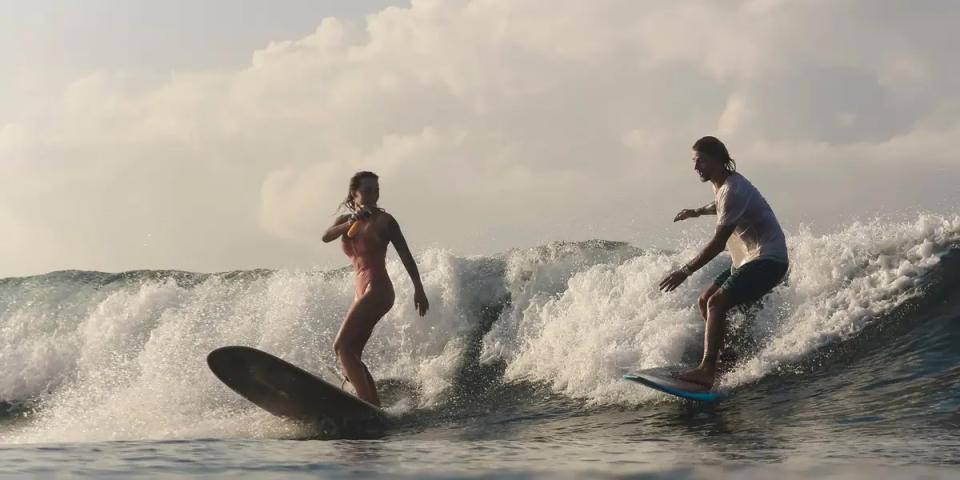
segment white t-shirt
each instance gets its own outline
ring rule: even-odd
[[[733,267],[738,268],[751,260],[768,259],[788,263],[787,251],[784,234],[772,209],[757,189],[741,174],[731,173],[720,188],[714,187],[718,220],[720,226],[736,226],[726,245],[733,261]]]

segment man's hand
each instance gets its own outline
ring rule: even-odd
[[[701,216],[697,209],[683,209],[676,215],[673,221],[675,222],[684,220],[690,218],[695,218]]]
[[[677,270],[668,275],[665,279],[660,282],[659,287],[662,292],[669,292],[673,290],[683,283],[689,276],[686,272],[682,270]]]

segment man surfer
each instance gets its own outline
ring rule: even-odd
[[[714,236],[696,257],[661,281],[659,285],[663,292],[673,291],[694,272],[708,263],[726,247],[732,257],[732,267],[718,276],[699,298],[699,309],[705,322],[704,349],[702,360],[698,367],[675,374],[676,378],[711,388],[715,380],[718,353],[723,343],[727,314],[731,308],[757,301],[776,286],[784,278],[789,266],[784,234],[770,206],[756,188],[742,175],[736,172],[736,164],[721,141],[710,135],[696,141],[693,147],[694,168],[702,182],[711,182],[715,193],[715,201],[703,207],[682,210],[674,217],[674,222],[705,215],[718,215],[718,221]]]

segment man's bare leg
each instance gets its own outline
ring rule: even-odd
[[[707,311],[704,338],[704,353],[701,363],[697,368],[677,373],[676,378],[710,388],[714,383],[716,372],[718,354],[723,342],[726,324],[726,316],[729,309],[725,291],[719,290],[710,296],[707,302]]]
[[[701,314],[702,319],[706,322],[708,317],[708,303],[710,298],[719,290],[719,286],[715,284],[711,284],[698,299],[698,304],[699,310]]]

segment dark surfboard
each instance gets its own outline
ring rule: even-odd
[[[306,371],[270,354],[253,348],[241,346],[227,346],[215,350],[208,355],[207,362],[211,370],[222,382],[245,398],[274,415],[311,423],[319,427],[323,436],[362,436],[375,434],[386,426],[386,416],[381,409],[341,389]]]

